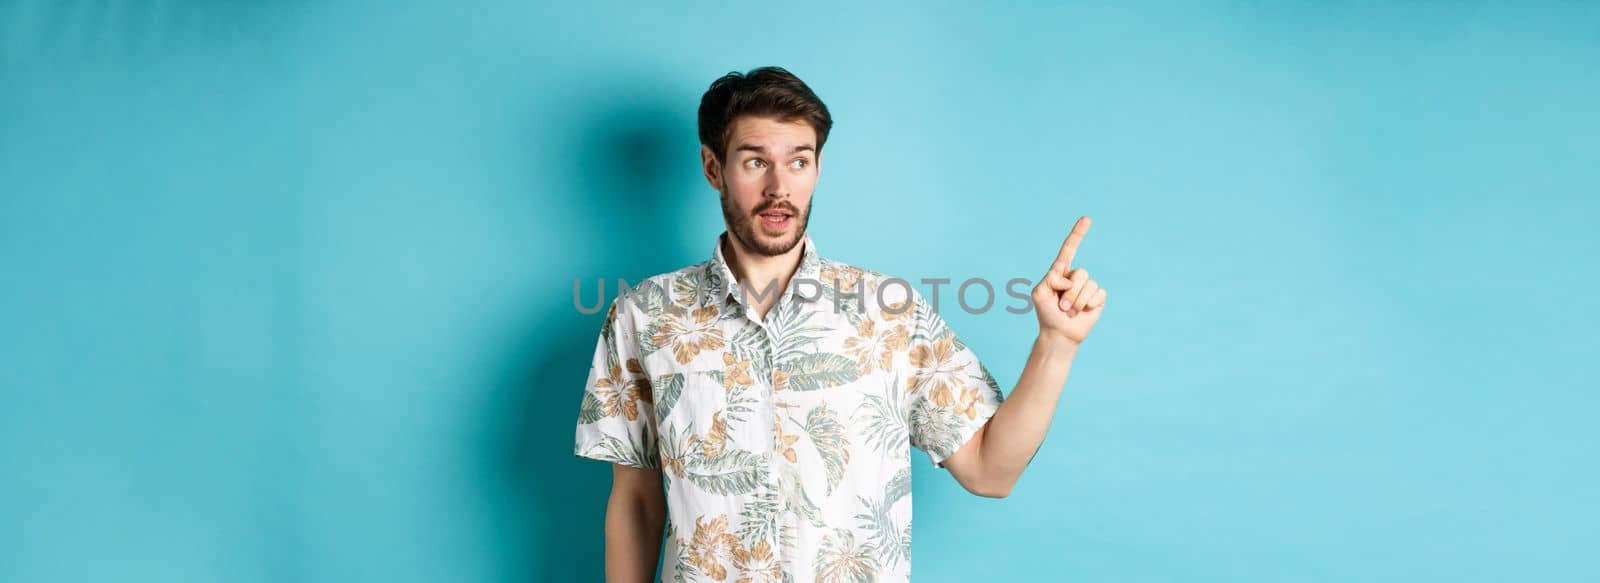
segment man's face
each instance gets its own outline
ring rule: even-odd
[[[728,231],[747,249],[761,255],[774,256],[788,252],[802,240],[809,220],[811,197],[819,175],[820,163],[814,129],[804,121],[782,122],[772,118],[740,117],[734,121],[724,160],[719,164],[707,146],[701,149],[707,179],[721,192],[721,204]]]

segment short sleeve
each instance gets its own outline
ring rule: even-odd
[[[659,468],[659,454],[651,383],[639,360],[635,337],[635,311],[626,294],[613,300],[607,313],[596,346],[579,410],[574,451],[577,456],[642,468]]]
[[[961,449],[994,414],[1005,397],[998,384],[971,348],[964,344],[928,301],[913,290],[913,321],[903,381],[909,404],[907,408],[910,444],[925,451],[935,467],[943,468],[946,459]]]

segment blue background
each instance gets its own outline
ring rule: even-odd
[[[599,581],[608,466],[571,455],[573,423],[600,316],[574,310],[573,279],[638,278],[707,258],[722,217],[698,170],[694,112],[705,86],[720,73],[776,63],[799,73],[830,105],[838,124],[826,148],[811,230],[824,255],[909,278],[1037,277],[1078,214],[1096,219],[1079,261],[1110,290],[1110,309],[1080,355],[1044,447],[1009,499],[975,498],[916,456],[916,581],[1562,581],[1599,579],[1595,453],[1596,195],[1600,190],[1600,8],[1591,3],[1195,3],[1060,7],[1044,3],[999,5],[717,4],[663,6],[496,4],[26,0],[0,4],[0,581]],[[1032,315],[962,313],[943,310],[1009,391],[1036,330]]]

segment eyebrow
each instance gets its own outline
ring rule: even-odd
[[[752,144],[741,144],[735,148],[735,152],[742,151],[749,151],[766,154],[766,147]],[[791,153],[798,153],[802,151],[810,151],[815,152],[814,146],[810,144],[804,144],[795,147]]]

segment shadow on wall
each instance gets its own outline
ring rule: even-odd
[[[578,409],[605,312],[582,315],[572,303],[572,274],[552,273],[547,285],[561,289],[560,302],[531,308],[518,345],[509,347],[487,414],[491,433],[488,451],[492,483],[491,538],[501,544],[499,557],[514,580],[545,581],[597,581],[603,578],[604,548],[603,525],[612,472],[610,464],[574,456],[573,449]],[[642,100],[636,90],[626,104],[594,109],[582,135],[569,138],[578,145],[573,163],[579,189],[569,207],[586,222],[572,248],[545,250],[574,256],[581,271],[605,277],[607,305],[616,295],[616,278],[635,283],[651,275],[680,267],[684,257],[698,257],[694,250],[674,248],[683,233],[661,230],[683,228],[691,194],[681,187],[699,173],[697,152],[682,152],[684,142],[695,144],[693,110],[684,112],[681,103]],[[590,275],[583,282],[583,304],[594,306],[596,282]]]

